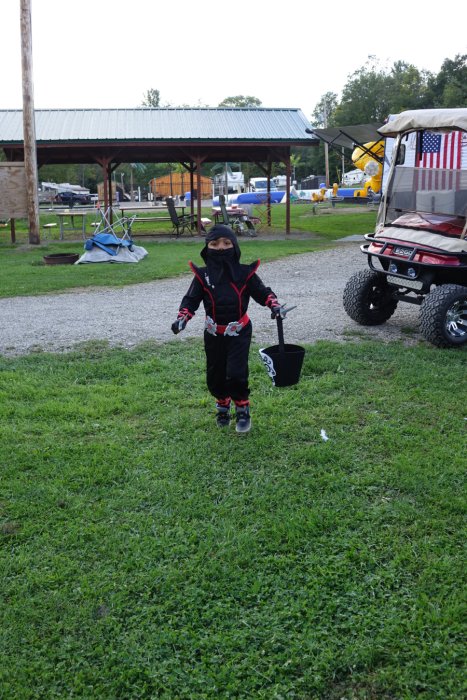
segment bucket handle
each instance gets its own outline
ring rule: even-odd
[[[284,340],[283,327],[283,320],[288,312],[296,308],[296,306],[294,306],[287,308],[284,303],[281,307],[281,313],[277,314],[276,319],[278,331],[279,345],[279,351],[281,354],[285,352]]]
[[[279,314],[276,318],[278,332],[279,348],[279,352],[284,354],[285,350],[284,340],[283,327],[283,320],[282,318]]]

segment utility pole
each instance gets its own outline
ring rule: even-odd
[[[329,147],[327,142],[325,140],[324,144],[325,162],[325,183],[327,188],[331,187],[330,186],[329,171]],[[323,114],[324,128],[327,128],[327,107],[326,102],[324,99],[323,110]]]
[[[21,0],[20,7],[21,50],[22,62],[23,121],[24,155],[27,197],[28,204],[29,244],[40,244],[40,238],[37,164],[34,107],[32,67],[32,37],[31,14],[31,0]]]

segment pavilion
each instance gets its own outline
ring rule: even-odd
[[[112,172],[122,163],[181,163],[189,173],[191,193],[200,192],[201,165],[207,162],[249,162],[257,164],[270,182],[272,163],[284,163],[286,171],[286,233],[290,233],[291,148],[317,146],[320,140],[309,132],[310,124],[299,108],[138,108],[134,109],[67,109],[35,110],[36,153],[38,167],[48,164],[99,164],[103,171],[105,209],[109,204]],[[22,110],[0,110],[0,146],[8,161],[22,161],[24,157]],[[197,199],[198,231],[201,226],[201,200]],[[194,197],[191,196],[191,207],[194,214]]]

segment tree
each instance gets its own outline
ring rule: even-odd
[[[334,121],[334,113],[338,104],[338,97],[336,93],[328,92],[323,95],[313,111],[312,118],[312,124],[317,127],[321,127],[332,126]]]
[[[450,108],[467,106],[467,54],[462,55],[458,54],[453,60],[445,59],[438,74],[430,78],[429,83],[429,87],[432,92],[433,98],[433,107],[441,107]]]
[[[388,93],[388,74],[381,67],[377,59],[373,56],[369,56],[365,65],[351,75],[343,90],[342,98],[334,113],[334,120],[336,125],[357,124],[382,121],[386,118],[390,111],[387,97]]]
[[[325,128],[333,124],[334,120],[334,116],[337,106],[337,94],[332,92],[327,92],[322,96],[313,113],[312,118],[314,125]],[[321,142],[318,149],[309,149],[315,151],[311,160],[314,166],[313,170],[317,174],[321,174],[324,170],[326,184],[330,185],[331,173],[333,165],[334,155],[330,150],[328,144]],[[322,164],[324,159],[324,169]]]
[[[429,95],[428,82],[432,73],[419,69],[413,65],[402,61],[396,61],[387,76],[387,101],[389,113],[397,113],[411,109],[422,109],[432,107],[432,100]]]
[[[397,61],[389,68],[381,66],[379,62],[374,56],[370,56],[364,66],[352,74],[344,88],[341,101],[334,114],[336,125],[343,125],[373,122],[382,122],[392,113],[397,113],[409,109],[419,109],[431,107],[432,103],[429,86],[429,82],[432,77],[430,73],[405,62]]]
[[[150,88],[146,93],[143,100],[142,106],[146,107],[159,108],[160,106],[160,91],[156,89]]]
[[[253,96],[247,96],[239,95],[226,98],[217,106],[221,108],[225,107],[244,108],[256,108],[262,106],[262,102],[257,98]]]

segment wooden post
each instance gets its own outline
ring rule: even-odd
[[[331,187],[330,186],[329,167],[329,146],[327,142],[324,143],[325,165],[325,183],[327,188]]]
[[[194,170],[195,166],[193,164],[190,169],[190,214],[193,218],[194,214],[194,203],[193,199],[194,199],[193,195],[194,191]]]
[[[113,202],[112,179],[112,175],[113,171],[110,162],[107,171],[108,190],[109,194],[109,207],[108,211],[109,215],[109,221],[111,225],[113,222]],[[115,187],[115,196],[116,194],[116,185]]]
[[[330,188],[329,165],[329,145],[325,140],[324,144],[325,166],[325,182],[326,188]],[[327,128],[328,124],[327,117],[327,107],[325,99],[323,107],[324,107],[323,114],[324,128]]]
[[[30,0],[21,0],[20,9],[21,44],[22,66],[23,116],[24,155],[28,208],[29,238],[29,244],[40,244],[39,204],[38,199],[38,177],[36,147],[33,89],[32,66],[32,37]]]
[[[270,227],[271,225],[271,198],[270,183],[272,164],[269,159],[265,168],[260,162],[256,161],[254,162],[265,175],[267,179],[267,188],[266,197],[265,204],[266,202],[267,222],[267,226]],[[258,198],[261,200],[261,197]]]
[[[290,148],[286,160],[286,232],[285,230],[286,235],[290,234],[290,199],[291,177],[291,169],[290,152]]]
[[[103,181],[103,201],[104,213],[107,212],[109,205],[109,193],[108,189],[109,179],[109,167],[112,159],[105,157],[101,158],[96,158],[96,162],[100,165],[102,169]]]
[[[271,177],[272,163],[268,159],[267,170],[267,224],[270,228],[272,223],[271,218]]]
[[[197,229],[198,235],[202,235],[202,222],[201,224],[202,213],[201,209],[202,205],[202,182],[201,167],[207,156],[201,156],[199,155],[197,159],[195,159],[197,171],[197,179],[198,199],[197,222]]]
[[[201,233],[201,213],[202,199],[202,195],[201,172],[201,166],[203,159],[199,157],[195,160],[196,164],[197,188],[197,232],[199,236]]]
[[[109,205],[108,177],[108,162],[105,160],[102,165],[103,171],[103,192],[104,200],[103,204],[104,208],[104,213],[106,213]]]

